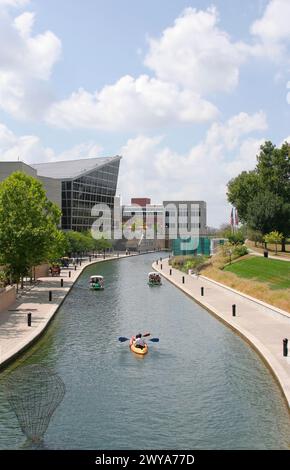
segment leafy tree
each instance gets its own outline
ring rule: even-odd
[[[241,222],[247,222],[248,216],[248,206],[254,196],[258,193],[259,189],[258,184],[258,174],[254,171],[248,172],[244,171],[235,178],[229,181],[228,186],[228,190],[227,194],[229,202],[236,207]]]
[[[68,249],[68,254],[72,255],[79,254],[85,251],[87,251],[88,245],[88,240],[85,234],[80,232],[73,231],[69,231],[64,233],[67,241]]]
[[[36,179],[21,172],[14,172],[0,184],[0,245],[1,249],[0,258],[0,264],[5,265],[7,270],[10,274],[17,282],[30,272],[32,267],[46,260],[55,240],[57,229],[61,214],[60,210],[57,206],[47,199],[45,192],[41,183]]]
[[[59,259],[65,255],[68,251],[69,246],[68,243],[67,239],[65,235],[62,231],[58,230],[54,233],[53,242],[48,253],[48,261],[53,262]]]
[[[243,172],[228,183],[228,190],[227,194],[229,202],[237,208],[239,214],[240,220],[247,223],[249,228],[255,231],[260,231],[263,235],[276,230],[283,233],[285,236],[282,241],[282,250],[285,251],[285,239],[290,233],[290,168],[289,145],[285,142],[281,148],[277,148],[269,141],[260,147],[260,152],[257,158],[257,164],[255,170],[248,172]]]
[[[278,232],[279,231],[272,231],[264,236],[264,239],[265,243],[274,244],[275,244],[275,251],[277,255],[277,247],[278,243],[281,243],[283,239],[283,234]]]
[[[251,228],[254,228],[262,233],[263,235],[270,232],[274,226],[276,228],[279,223],[279,219],[282,217],[283,209],[283,203],[282,199],[278,196],[267,190],[266,191],[262,191],[256,195],[248,205],[248,223]]]
[[[103,237],[102,237],[96,240],[96,250],[103,251],[107,250],[108,249],[112,248],[112,242],[109,240]]]
[[[272,143],[268,141],[263,146],[262,144],[260,153],[257,157],[257,164],[256,169],[259,180],[259,186],[265,190],[271,190],[271,192],[281,197],[286,202],[290,203],[290,169],[289,146],[287,142],[283,144],[280,149],[275,147]]]
[[[234,245],[243,245],[245,242],[245,238],[244,234],[242,230],[239,230],[235,232],[229,234],[227,238],[228,238],[229,242]]]
[[[257,243],[262,243],[264,239],[263,240],[263,235],[260,231],[251,229],[252,228],[247,228],[247,237],[251,240],[255,242],[255,246],[257,246]]]

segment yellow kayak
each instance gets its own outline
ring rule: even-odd
[[[148,353],[148,347],[146,343],[144,347],[145,348],[140,349],[142,348],[135,347],[135,337],[132,337],[130,340],[130,347],[131,351],[135,353],[140,355],[144,355]]]

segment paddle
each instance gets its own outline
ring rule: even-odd
[[[124,342],[129,340],[131,338],[124,337],[120,337],[117,339],[121,342]]]
[[[121,342],[125,342],[129,340],[130,340],[130,338],[124,337],[120,337],[117,339]],[[153,338],[149,339],[149,341],[154,342],[159,342],[159,338]],[[149,334],[145,335],[148,336],[149,336]],[[144,334],[143,336],[145,336]]]

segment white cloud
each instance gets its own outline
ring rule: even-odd
[[[114,84],[106,86],[100,91],[93,94],[81,89],[74,93],[67,99],[54,104],[47,115],[47,120],[50,124],[69,128],[82,127],[109,130],[140,130],[157,127],[176,122],[188,123],[193,122],[203,122],[213,119],[217,114],[217,109],[209,102],[201,98],[198,94],[186,89],[180,89],[177,85],[152,78],[147,75],[142,75],[135,79],[128,75],[123,77]]]
[[[209,130],[207,134],[207,143],[210,145],[216,145],[220,142],[222,142],[227,150],[230,150],[236,148],[241,137],[255,131],[262,131],[267,129],[267,120],[264,112],[260,111],[260,112],[250,115],[244,112],[242,112],[229,119],[226,124],[214,123]]]
[[[120,170],[120,188],[121,194],[126,195],[128,200],[131,196],[151,196],[154,202],[160,202],[167,199],[205,199],[208,203],[209,221],[211,225],[220,223],[227,220],[228,205],[226,199],[226,185],[229,180],[243,170],[253,169],[256,163],[256,155],[264,139],[253,138],[249,135],[254,132],[266,130],[267,124],[265,115],[261,112],[251,115],[242,113],[229,119],[226,123],[215,124],[211,126],[203,140],[191,148],[187,153],[181,154],[165,146],[162,138],[152,138],[142,135],[128,141],[121,151],[123,158]]]
[[[31,135],[18,136],[9,129],[4,124],[0,124],[0,161],[15,161],[19,159],[27,163],[35,163],[51,161],[72,160],[82,158],[98,157],[103,150],[102,147],[94,142],[88,142],[77,145],[71,148],[59,153],[49,147],[45,147],[37,136]]]
[[[264,59],[265,58],[282,66],[289,65],[289,56],[290,34],[289,24],[290,10],[290,4],[289,0],[270,0],[265,9],[260,19],[257,19],[251,26],[250,31],[254,37],[256,42],[251,46],[246,46],[247,51],[250,56]]]
[[[30,2],[30,0],[0,0],[0,8],[3,7],[20,7],[20,8],[25,6],[29,4]]]
[[[227,33],[218,28],[218,16],[216,8],[210,8],[206,10],[199,10],[188,8],[175,20],[174,25],[164,30],[160,39],[149,39],[149,51],[145,59],[145,65],[152,69],[160,79],[177,83],[198,93],[206,93],[216,91],[229,91],[237,87],[239,76],[239,68],[245,59],[245,55],[242,44],[233,42]]]
[[[290,10],[290,4],[289,0],[270,0],[261,18],[255,21],[252,26],[251,29],[252,34],[258,36],[262,41],[266,43],[270,41],[277,42],[286,40],[290,40],[290,30],[289,26]]]
[[[25,12],[14,18],[9,15],[6,11],[0,9],[0,107],[17,118],[38,117],[42,115],[45,108],[51,103],[52,98],[48,83],[54,65],[60,56],[61,50],[61,43],[55,34],[50,31],[35,35],[31,34],[35,18],[34,13],[29,12]],[[24,5],[24,2],[8,2],[12,4]],[[2,0],[0,7],[4,4]]]

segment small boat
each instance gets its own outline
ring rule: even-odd
[[[132,336],[130,340],[129,346],[132,352],[133,352],[140,355],[144,355],[148,353],[148,346],[146,343],[145,346],[143,348],[137,347],[135,345],[135,336]]]
[[[90,288],[94,290],[103,290],[104,288],[104,280],[103,276],[99,275],[95,275],[90,277]]]
[[[149,273],[148,274],[148,285],[151,286],[160,286],[162,285],[161,278],[160,274],[156,272],[151,272]]]

